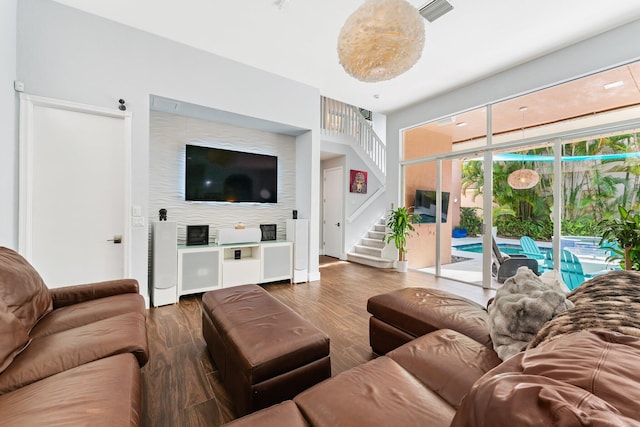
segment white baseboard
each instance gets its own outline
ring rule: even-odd
[[[316,272],[312,273],[309,273],[308,277],[308,281],[310,282],[314,281],[318,281],[321,279],[321,275],[320,272]]]

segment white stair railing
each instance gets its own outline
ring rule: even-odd
[[[355,141],[354,148],[367,162],[376,176],[384,184],[386,180],[386,145],[382,142],[369,123],[362,115],[356,107],[329,98],[321,97],[321,109],[322,113],[321,122],[321,128],[323,132],[328,135],[335,136],[345,135],[350,137]]]

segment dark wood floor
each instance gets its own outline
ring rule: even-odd
[[[150,351],[150,362],[142,369],[143,397],[142,425],[148,427],[217,426],[235,418],[230,400],[219,380],[218,372],[209,358],[201,332],[201,295],[181,297],[179,304],[149,309],[147,322]],[[466,297],[483,304],[494,295],[493,291],[444,279],[438,279],[424,273],[413,271],[404,274],[389,270],[377,269],[321,256],[321,281],[294,285],[287,283],[264,285],[268,291],[326,333],[331,341],[332,376],[374,358],[368,343],[368,315],[365,304],[369,297],[403,287],[423,287],[443,289]]]

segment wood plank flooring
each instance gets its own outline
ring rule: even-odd
[[[218,426],[235,418],[231,402],[221,383],[217,369],[210,359],[201,333],[201,294],[181,298],[178,304],[149,309],[147,321],[150,359],[142,371],[143,401],[142,426],[147,427]],[[447,290],[483,304],[494,295],[494,291],[435,277],[414,271],[403,274],[390,270],[377,269],[322,256],[320,262],[321,281],[293,285],[288,283],[270,284],[263,287],[327,334],[331,341],[332,376],[375,358],[368,344],[368,317],[366,302],[369,297],[403,287],[423,287]]]

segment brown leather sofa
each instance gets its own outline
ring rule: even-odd
[[[11,249],[0,247],[0,424],[4,426],[24,426],[28,425],[67,426],[79,425],[102,426],[140,426],[141,400],[140,368],[148,361],[145,305],[135,280],[121,280],[49,289],[37,272],[24,258]]]
[[[421,330],[426,334],[412,339],[382,356],[337,375],[299,394],[292,399],[233,421],[233,426],[435,426],[632,426],[640,425],[640,372],[637,368],[640,357],[640,329],[630,327],[627,321],[618,329],[596,319],[603,301],[599,297],[584,304],[574,292],[576,309],[567,310],[563,325],[581,323],[580,328],[570,328],[502,362],[489,344],[483,342],[488,335],[483,307],[445,292],[413,288],[373,299],[373,313],[377,320],[374,333],[381,324],[388,342],[379,336],[373,339],[377,346],[389,347]],[[605,301],[620,310],[623,300],[633,317],[640,311],[640,290],[631,289],[619,298],[608,294]],[[630,282],[640,283],[640,275],[630,275]],[[594,280],[593,287],[609,287]],[[403,334],[397,334],[389,328],[398,329]]]

